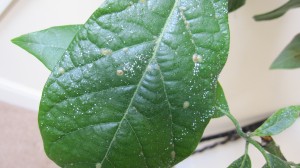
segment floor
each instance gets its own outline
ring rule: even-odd
[[[0,168],[58,168],[53,162],[48,159],[43,150],[43,146],[41,138],[39,132],[37,121],[37,113],[20,108],[0,102],[0,159]]]

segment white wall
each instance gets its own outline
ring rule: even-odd
[[[52,26],[84,23],[92,13],[102,2],[102,0],[89,0],[88,3],[84,0],[15,0],[13,5],[8,9],[0,19],[0,52],[1,50],[0,59],[0,101],[3,101],[14,104],[37,111],[41,92],[50,72],[35,58],[21,49],[11,43],[10,40],[13,38],[23,34],[47,28]]]
[[[244,124],[257,120],[278,108],[294,104],[300,104],[300,70],[290,70],[272,71],[268,69],[273,60],[284,47],[300,30],[300,10],[293,10],[288,13],[282,18],[272,21],[256,23],[251,17],[255,14],[262,13],[271,10],[287,1],[285,0],[249,0],[246,6],[234,13],[230,15],[230,22],[232,34],[230,57],[221,77],[221,81],[227,96],[232,112]],[[50,72],[37,60],[32,56],[16,46],[10,43],[10,39],[19,35],[57,25],[74,24],[83,23],[97,7],[101,4],[102,0],[17,0],[14,4],[0,19],[0,101],[4,101],[37,111],[40,97],[43,86]],[[216,133],[231,127],[230,122],[224,118],[212,122],[207,131],[206,134]],[[202,164],[212,165],[208,158],[206,163],[204,159]],[[227,163],[224,157],[225,162],[220,161],[220,165]],[[231,151],[232,153],[231,157],[240,152],[235,153]],[[295,139],[295,135],[291,134],[290,137]],[[299,146],[294,150],[300,151]],[[293,154],[293,150],[289,152]],[[189,164],[188,160],[185,164]]]
[[[248,0],[246,6],[234,13],[230,14],[231,36],[231,46],[229,58],[221,77],[221,82],[223,85],[232,113],[244,123],[258,116],[263,116],[268,114],[279,108],[291,105],[300,104],[300,69],[296,70],[269,70],[270,65],[287,44],[291,41],[296,34],[300,33],[300,9],[291,10],[282,18],[270,21],[262,22],[256,22],[251,18],[256,14],[260,14],[271,10],[283,4],[287,0]],[[225,119],[216,122],[222,124],[218,127],[221,129]]]

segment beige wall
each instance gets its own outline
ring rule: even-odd
[[[295,9],[290,11],[282,18],[270,21],[262,22],[256,22],[251,18],[256,14],[260,14],[274,9],[287,1],[285,0],[248,0],[246,6],[234,13],[230,14],[231,38],[231,46],[229,58],[220,79],[225,91],[232,113],[244,123],[250,122],[260,116],[264,116],[279,108],[300,103],[300,70],[269,70],[270,65],[287,44],[291,41],[296,34],[300,33],[300,9]],[[224,122],[229,124],[229,121],[224,121],[227,119],[221,119],[212,124],[212,129],[209,129],[210,132],[218,131],[224,128]]]
[[[0,100],[15,104],[37,111],[40,97],[43,86],[50,72],[35,58],[21,49],[10,43],[10,39],[26,33],[39,30],[58,25],[75,24],[84,23],[96,8],[101,4],[103,0],[89,0],[88,3],[84,0],[15,0],[13,4],[0,18],[0,96]]]
[[[276,109],[293,104],[300,104],[300,70],[284,71],[269,71],[269,66],[283,48],[300,30],[300,9],[291,11],[282,18],[277,20],[266,22],[254,22],[252,18],[254,14],[262,13],[270,10],[287,1],[284,0],[249,0],[246,6],[240,10],[230,15],[230,22],[232,34],[230,56],[227,64],[221,77],[221,81],[227,96],[232,112],[244,123],[248,123],[272,112]],[[30,32],[57,25],[72,24],[83,23],[96,8],[101,4],[102,0],[17,0],[1,18],[0,23],[0,101],[4,101],[37,111],[38,107],[39,99],[43,86],[47,79],[49,72],[43,65],[33,57],[8,41],[14,37]],[[213,121],[206,134],[210,134],[228,128],[231,124],[225,119]]]

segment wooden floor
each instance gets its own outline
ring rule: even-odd
[[[38,128],[37,117],[37,112],[34,112],[26,110],[3,103],[0,102],[0,168],[59,168],[53,162],[48,159],[43,150],[42,142]]]

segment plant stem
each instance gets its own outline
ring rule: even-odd
[[[249,142],[247,140],[245,148],[245,155],[248,154],[249,148]]]
[[[250,134],[247,134],[243,132],[242,128],[237,120],[234,116],[220,108],[219,109],[220,111],[230,119],[235,126],[236,128],[236,132],[237,130],[238,135],[245,139],[247,142],[248,143],[252,144],[255,147],[261,152],[266,161],[269,166],[270,164],[270,162],[267,154],[263,147],[255,140],[251,138]],[[247,147],[246,150],[248,150]]]
[[[248,155],[249,143],[247,140],[245,148],[245,152],[243,160],[241,166],[243,168],[245,165],[246,160],[244,159],[246,159]]]

